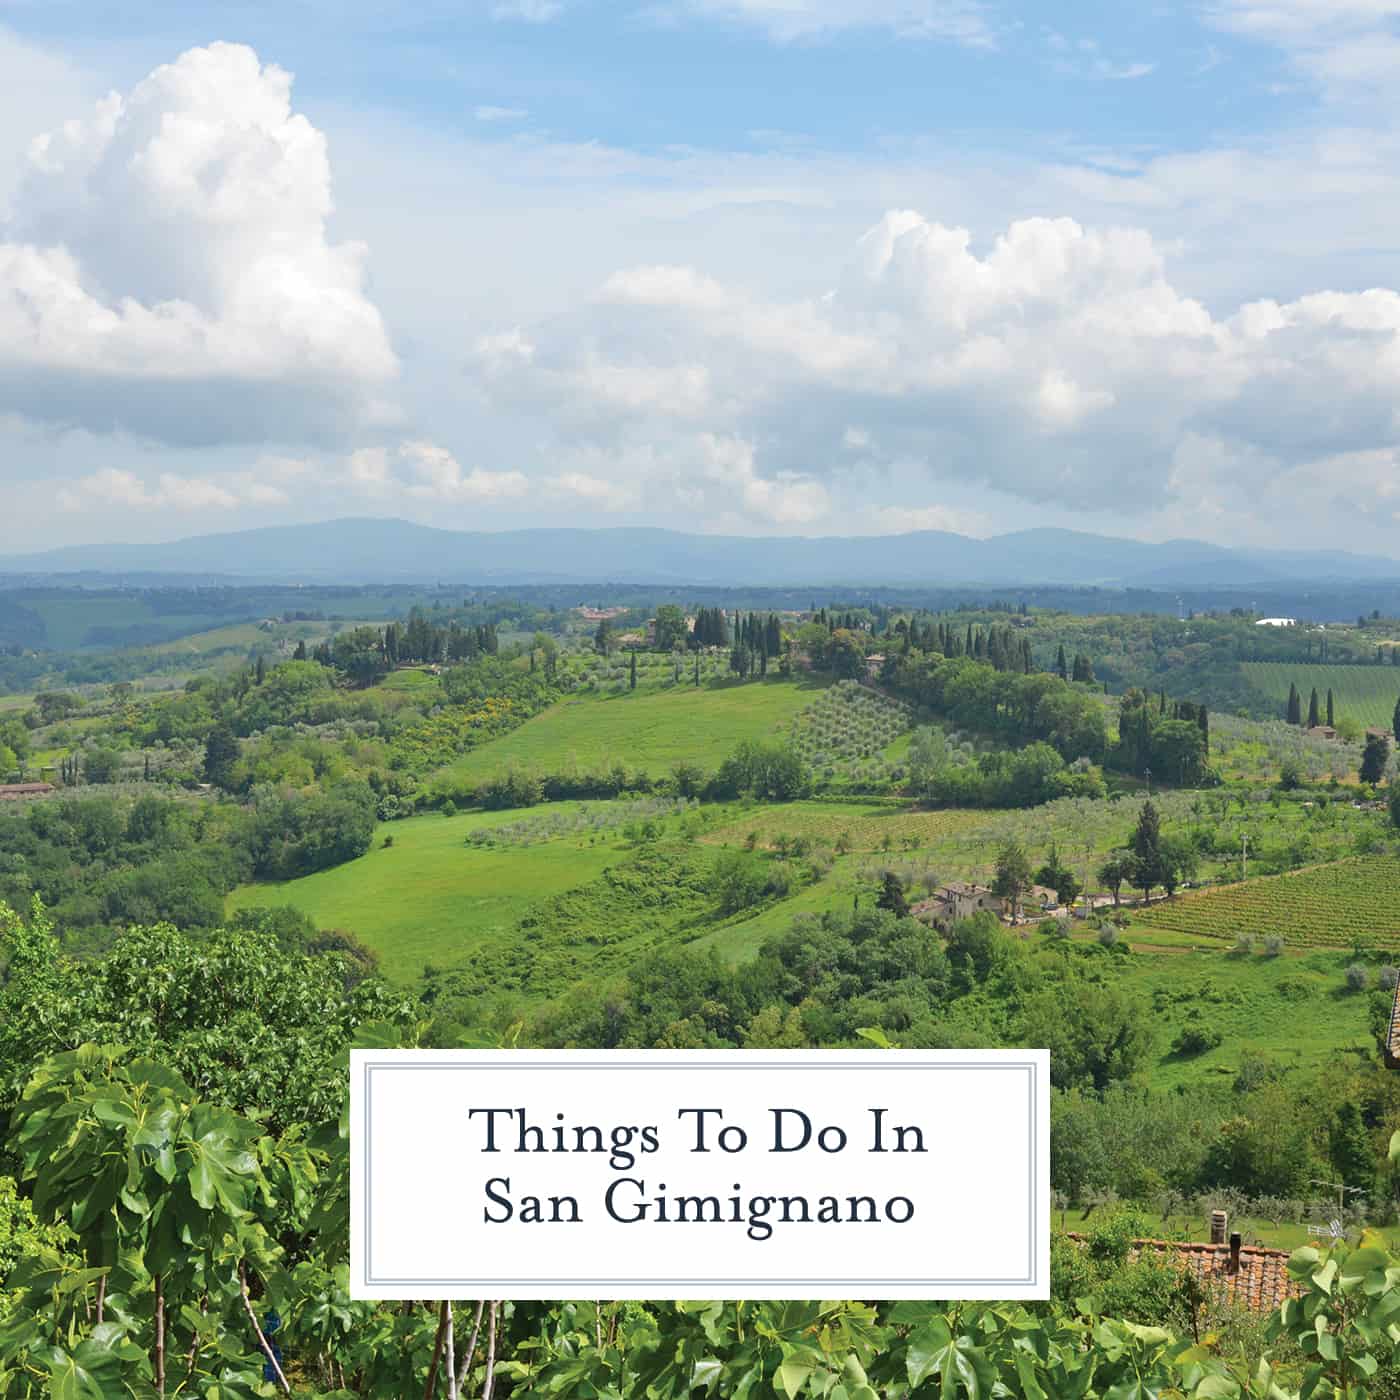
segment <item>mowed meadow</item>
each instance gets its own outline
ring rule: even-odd
[[[448,964],[487,944],[508,937],[516,920],[535,902],[589,881],[623,855],[617,833],[597,843],[558,841],[536,846],[477,847],[466,844],[470,833],[507,823],[520,815],[510,811],[414,817],[382,825],[370,852],[354,861],[283,884],[241,886],[230,898],[230,910],[283,903],[304,911],[322,928],[349,930],[378,954],[383,972],[394,981],[407,981],[421,974],[426,963]]]
[[[823,682],[773,679],[753,683],[712,682],[696,687],[684,684],[665,689],[640,688],[602,695],[588,694],[563,699],[502,738],[469,752],[443,771],[444,778],[478,781],[515,766],[537,773],[604,771],[618,764],[661,777],[676,763],[689,762],[713,771],[740,740],[771,739],[822,691]]]

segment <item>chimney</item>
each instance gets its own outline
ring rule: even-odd
[[[1213,1210],[1211,1214],[1210,1227],[1210,1243],[1214,1245],[1222,1245],[1226,1243],[1228,1216],[1226,1210]]]
[[[1242,1240],[1240,1233],[1236,1232],[1229,1236],[1229,1252],[1228,1274],[1238,1274],[1240,1266],[1240,1255]]]

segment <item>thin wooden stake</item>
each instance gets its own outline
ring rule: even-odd
[[[260,1347],[274,1371],[276,1377],[287,1396],[292,1394],[291,1388],[273,1350],[258,1321],[250,1299],[247,1282],[245,1265],[240,1261],[239,1272],[242,1301],[256,1335]]]
[[[447,1328],[450,1320],[450,1302],[443,1300],[440,1307],[439,1320],[434,1343],[434,1348],[424,1393],[424,1400],[432,1400],[446,1337]]]
[[[497,1300],[491,1300],[489,1308],[489,1318],[486,1369],[481,1400],[492,1400],[494,1386],[497,1336],[497,1326],[498,1304]]]
[[[464,1387],[469,1376],[473,1362],[485,1306],[484,1300],[478,1300],[473,1327],[468,1346],[465,1351],[457,1376],[457,1384],[459,1388]]]
[[[153,1279],[155,1292],[155,1378],[157,1393],[163,1397],[165,1393],[165,1324],[163,1288],[161,1274],[155,1274]]]
[[[445,1369],[448,1382],[449,1400],[459,1400],[459,1392],[456,1373],[455,1344],[455,1326],[452,1306],[450,1300],[447,1305],[448,1311],[445,1350]]]

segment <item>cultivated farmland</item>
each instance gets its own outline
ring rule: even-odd
[[[676,762],[690,762],[713,771],[741,739],[770,739],[815,697],[819,684],[786,680],[770,680],[758,683],[727,683],[619,692],[611,695],[588,695],[565,698],[509,734],[467,754],[443,771],[445,777],[481,781],[515,766],[540,774],[606,771],[616,764],[662,777]]]
[[[1356,944],[1400,948],[1400,903],[1394,896],[1400,881],[1400,856],[1360,856],[1306,869],[1296,874],[1267,877],[1185,895],[1141,912],[1134,922],[1147,927],[1233,942],[1243,936],[1256,938],[1281,937],[1291,946],[1348,948]]]
[[[779,837],[797,838],[855,853],[925,848],[941,839],[986,826],[989,813],[957,809],[922,811],[901,803],[858,801],[848,802],[801,801],[773,806],[756,806],[742,816],[712,830],[700,839],[712,844],[731,845],[748,844],[750,833],[754,833],[754,846],[771,849]]]
[[[1290,684],[1296,685],[1302,697],[1305,719],[1310,691],[1316,687],[1322,709],[1321,717],[1325,723],[1325,701],[1328,688],[1333,691],[1337,718],[1349,717],[1362,725],[1389,728],[1400,693],[1400,668],[1388,666],[1354,665],[1317,665],[1265,662],[1241,663],[1245,676],[1256,689],[1276,702],[1281,717],[1287,704]]]

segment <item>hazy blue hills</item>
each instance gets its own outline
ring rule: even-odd
[[[1158,588],[1243,587],[1400,580],[1400,561],[1330,550],[1237,550],[1190,540],[1151,543],[1051,528],[1026,530],[981,540],[936,530],[877,537],[757,538],[692,534],[653,528],[537,529],[495,532],[455,532],[400,521],[354,518],[307,525],[268,527],[161,543],[71,546],[33,554],[0,556],[0,574],[34,576],[87,574],[147,581],[162,575],[335,583],[397,582],[503,584],[570,582],[798,586],[810,584],[1044,584]]]

